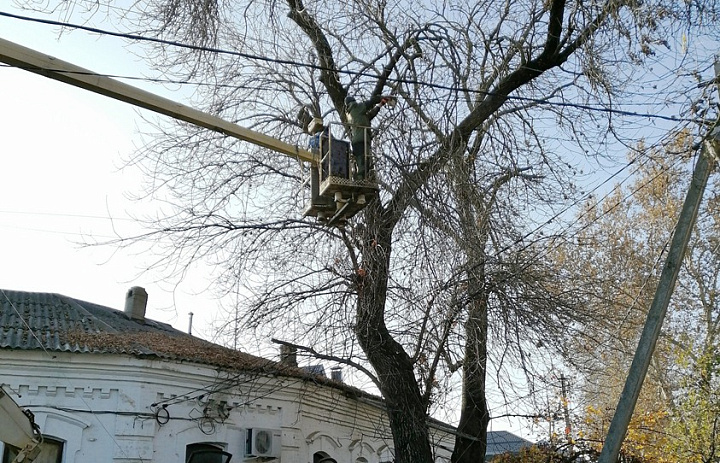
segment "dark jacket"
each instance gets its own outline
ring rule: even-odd
[[[372,119],[376,116],[380,108],[378,105],[383,98],[382,96],[375,96],[366,101],[362,102],[351,101],[346,104],[346,112],[351,129],[351,142],[354,143],[365,141],[369,141],[370,137],[370,128]]]

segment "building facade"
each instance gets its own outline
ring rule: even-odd
[[[392,439],[380,399],[335,380],[308,372],[289,363],[272,361],[217,346],[144,317],[147,296],[140,287],[129,290],[124,312],[55,294],[3,291],[0,295],[0,383],[16,402],[32,412],[48,444],[38,463],[132,463],[141,462],[174,463],[182,462],[205,463],[265,461],[309,463],[376,463],[393,461]],[[432,429],[438,463],[450,460],[453,428],[438,423]],[[2,448],[3,463],[12,460],[12,448]]]

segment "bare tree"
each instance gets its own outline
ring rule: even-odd
[[[546,257],[529,224],[576,194],[572,156],[603,153],[608,134],[619,130],[612,102],[640,76],[637,72],[687,14],[715,15],[715,3],[678,9],[673,1],[575,1],[555,0],[418,2],[394,0],[224,2],[220,1],[148,0],[137,4],[145,34],[164,40],[151,59],[163,71],[208,84],[198,89],[198,104],[238,123],[278,137],[304,143],[295,115],[299,106],[309,106],[315,114],[339,125],[335,136],[344,136],[346,96],[370,98],[389,93],[399,101],[394,109],[381,111],[375,120],[373,153],[380,195],[346,228],[325,228],[298,217],[303,176],[296,162],[190,126],[158,126],[159,133],[134,159],[149,175],[148,195],[168,202],[168,214],[151,222],[151,231],[128,242],[149,242],[170,272],[203,257],[217,265],[218,287],[234,294],[239,287],[250,296],[239,302],[238,318],[247,331],[270,332],[366,372],[385,398],[397,462],[433,462],[427,416],[449,393],[453,379],[461,372],[462,396],[453,462],[481,461],[489,418],[486,384],[493,368],[496,379],[510,359],[530,374],[541,350],[531,346],[550,345],[576,320],[588,316],[572,303],[572,285],[543,264]]]

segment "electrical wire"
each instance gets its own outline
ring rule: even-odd
[[[370,74],[356,71],[339,69],[329,69],[319,65],[287,59],[275,58],[259,55],[210,47],[200,46],[168,40],[143,36],[129,33],[115,32],[93,27],[46,19],[28,17],[0,11],[0,15],[8,18],[82,30],[98,34],[138,41],[155,43],[193,50],[240,57],[250,60],[280,64],[309,69],[335,72],[346,75],[374,77]],[[506,95],[508,100],[544,106],[567,108],[571,108],[594,112],[632,117],[653,119],[676,122],[706,123],[703,119],[671,116],[654,113],[642,113],[638,112],[591,105],[511,95]],[[495,96],[494,92],[440,84],[415,80],[389,77],[389,82],[417,85],[429,88],[454,92],[463,92],[485,96]],[[153,81],[153,79],[124,76],[117,76],[92,73],[94,75],[101,75],[109,77]],[[185,84],[185,81],[171,81],[170,83]],[[62,72],[55,70],[51,70],[55,72]],[[232,85],[225,85],[232,88]]]
[[[19,215],[44,216],[67,218],[73,218],[94,219],[101,220],[124,221],[130,221],[134,222],[134,219],[128,218],[115,218],[107,216],[102,216],[83,214],[63,213],[49,212],[4,210],[0,210],[0,214]]]
[[[31,18],[25,18],[0,12],[0,15],[46,23],[87,30],[92,32],[113,35],[134,40],[145,40],[188,48],[219,53],[224,53],[242,56],[248,59],[260,60],[296,66],[322,68],[288,60],[280,60],[211,48],[199,47],[168,41],[164,41],[126,34],[114,33],[84,26],[79,26],[51,21],[39,20]],[[652,118],[677,122],[698,122],[698,119],[679,118],[654,114],[646,114],[621,110],[560,102],[552,102],[536,99],[517,97],[508,97],[515,100],[562,107],[564,106],[591,111],[602,112],[635,117]],[[404,81],[446,90],[459,91],[459,90],[490,95],[492,92],[481,92],[453,87],[414,81]],[[578,200],[525,236],[527,238],[552,222],[581,201]],[[630,167],[634,161],[632,161],[608,178],[594,189],[593,192],[607,183],[622,172]],[[349,71],[339,71],[356,75],[362,74]],[[127,76],[123,78],[137,79],[141,78]],[[582,200],[586,200],[589,196],[585,195]],[[141,79],[151,81],[157,81],[154,79]],[[172,83],[188,83],[176,81]],[[122,76],[112,76],[122,78]]]
[[[662,169],[651,178],[647,180],[628,193],[623,199],[611,207],[603,211],[590,221],[578,230],[576,232],[584,230],[590,227],[609,214],[621,204],[652,184],[655,179],[669,171],[678,164],[681,160],[676,160],[674,164],[669,165]],[[537,233],[543,228],[549,225],[561,215],[570,210],[570,207],[564,209],[561,213],[555,215],[520,239],[502,249],[498,254],[505,252],[529,237]],[[583,212],[562,230],[556,235],[563,236],[572,228],[572,226],[590,212],[589,210]],[[600,185],[603,185],[636,162],[632,160]],[[599,186],[572,204],[577,205],[593,196],[592,194]],[[612,194],[614,190],[610,190],[596,202],[600,204]],[[520,248],[520,250],[528,249],[532,242]],[[632,175],[628,175],[620,185],[632,177]],[[634,173],[636,173],[642,166],[638,166]],[[543,253],[549,252],[551,248],[547,248]],[[561,245],[556,244],[555,249]],[[538,254],[536,258],[542,256]]]
[[[87,26],[71,24],[69,23],[22,16],[4,12],[0,12],[0,16],[6,16],[11,18],[80,29],[96,33],[115,36],[137,40],[144,40],[188,48],[219,53],[231,54],[251,59],[290,64],[297,66],[325,69],[319,66],[288,60],[278,60],[265,57],[218,49],[202,47],[130,34],[113,32]],[[646,118],[655,118],[679,122],[699,122],[695,119],[681,118],[607,108],[601,108],[593,106],[573,103],[557,102],[521,97],[512,97],[518,100],[556,106],[570,107],[592,111],[597,111],[614,114]],[[578,200],[549,219],[543,224],[527,234],[524,238],[528,237],[552,222],[577,204]],[[162,81],[183,84],[188,82],[182,81],[171,81],[163,79],[153,79],[114,75],[106,74],[107,77],[123,78],[153,81]],[[621,172],[622,169],[601,183],[604,185]],[[443,88],[451,90],[460,90],[454,87],[441,86],[437,88]],[[437,87],[438,84],[425,84],[421,82],[411,81],[420,84]],[[359,74],[351,71],[343,71],[352,74]],[[492,92],[479,92],[488,95]],[[463,89],[472,92],[472,90]]]
[[[278,391],[288,387],[288,384],[279,382],[273,375],[258,374],[249,376],[247,370],[206,386],[195,389],[181,396],[176,396],[150,404],[152,408],[165,409],[169,406],[185,402],[202,400],[205,396],[225,392],[249,383],[256,383],[259,378],[264,377],[269,381],[257,387],[267,386],[275,382],[275,387],[270,387],[266,392],[254,396],[237,405],[245,406],[274,394]],[[94,416],[99,415],[132,416],[139,418],[159,420],[157,413],[127,412],[112,410],[97,410],[92,408],[82,395],[78,396],[87,408],[81,409],[51,405],[22,405],[29,409],[43,407],[71,413],[86,413]],[[27,330],[47,356],[52,356],[36,333],[4,290],[0,288],[0,292]],[[202,427],[202,423],[209,424],[213,430],[215,425],[212,417],[207,422],[206,415],[200,418],[186,417],[171,417],[168,412],[167,420],[197,421],[202,431],[206,432]],[[130,458],[101,420],[96,420],[104,431],[115,443],[126,458]],[[307,378],[295,378],[295,384],[302,384],[307,383]],[[242,377],[244,381],[237,381]]]
[[[121,80],[155,83],[161,84],[188,85],[196,87],[228,88],[233,89],[240,89],[258,91],[268,91],[275,90],[269,87],[239,85],[241,84],[227,84],[219,83],[201,82],[184,79],[180,80],[176,79],[146,77],[117,74],[104,74],[91,71],[89,72],[67,72],[68,74],[79,75],[104,77]],[[5,63],[0,63],[0,68],[18,69],[31,72],[38,69],[32,67],[26,67],[14,65],[10,65]],[[46,71],[50,71],[54,73],[61,73],[66,71],[45,68]]]
[[[10,299],[4,290],[0,288],[0,292],[13,309],[16,314],[20,319],[30,334],[38,343],[40,347],[47,356],[51,358],[54,358],[45,347],[44,343],[41,342],[35,331],[24,318],[15,305]],[[125,452],[124,448],[118,443],[113,434],[111,434],[101,420],[95,420],[125,456],[126,458],[130,458]],[[91,412],[92,408],[88,402],[85,399],[81,393],[78,396],[82,402],[86,405],[87,409]]]

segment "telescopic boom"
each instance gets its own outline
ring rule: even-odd
[[[200,126],[298,159],[310,163],[315,166],[318,162],[312,152],[261,133],[242,127],[218,117],[192,108],[129,85],[112,78],[100,75],[94,72],[0,38],[0,62],[106,96],[158,113]]]

